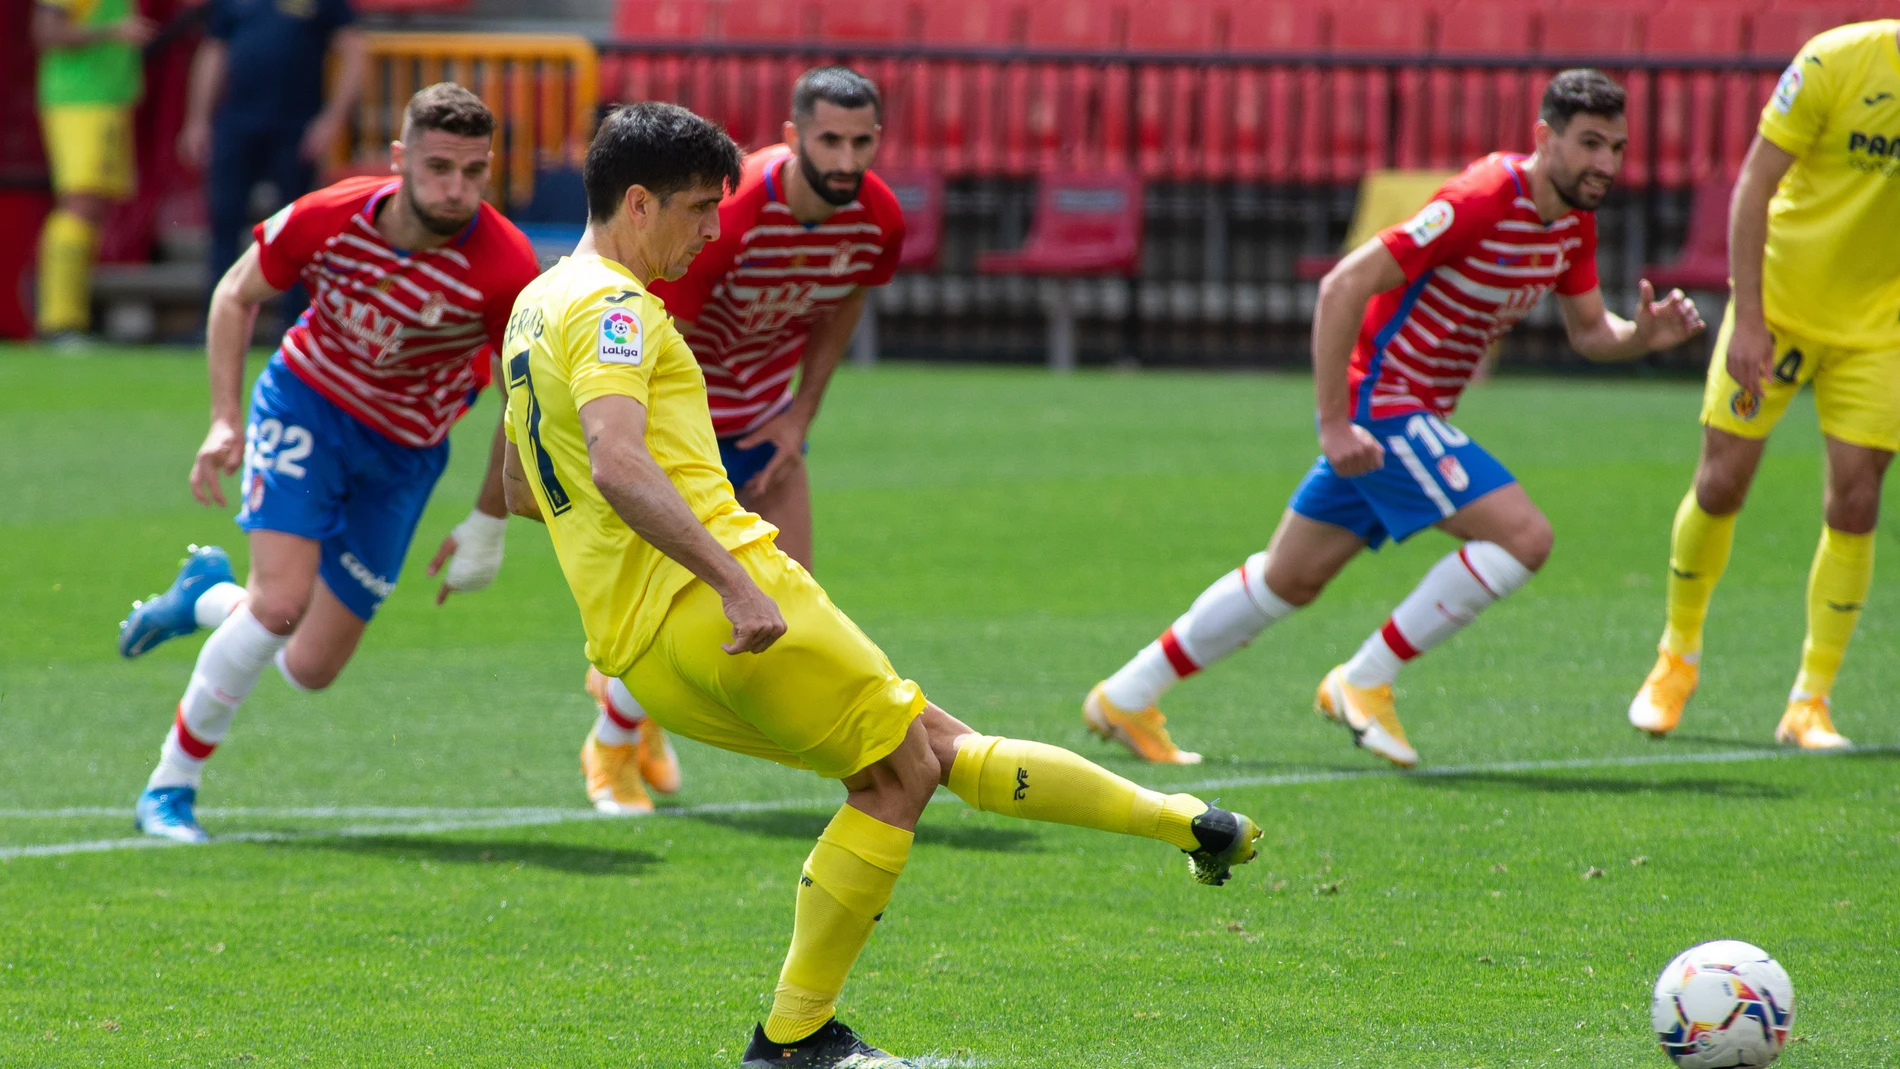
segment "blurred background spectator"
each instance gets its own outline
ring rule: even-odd
[[[99,230],[112,202],[130,197],[134,182],[132,112],[142,90],[140,47],[153,36],[154,26],[135,12],[131,0],[39,0],[32,17],[33,38],[40,51],[36,93],[56,204],[40,230],[37,329],[40,335],[66,341],[79,340],[90,326],[90,273]]]
[[[274,187],[269,211],[311,190],[317,173],[361,95],[368,49],[349,0],[206,0],[205,37],[192,62],[186,116],[177,140],[180,158],[205,174],[210,234],[207,287],[213,286],[237,257],[253,219],[253,195],[262,181]],[[305,304],[300,286],[283,298],[283,319],[293,320]],[[335,77],[325,98],[325,64],[333,53],[336,59]]]

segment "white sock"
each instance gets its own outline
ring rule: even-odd
[[[1241,648],[1273,622],[1292,613],[1295,608],[1268,590],[1264,577],[1268,554],[1261,552],[1250,556],[1239,568],[1215,581],[1172,626],[1104,683],[1104,697],[1117,708],[1133,711],[1150,708],[1173,684]]]
[[[1373,687],[1392,684],[1402,665],[1439,644],[1473,621],[1484,608],[1526,584],[1534,574],[1494,542],[1472,541],[1437,562],[1411,594],[1393,612],[1383,626],[1372,634],[1344,668],[1345,681],[1357,687]]]
[[[215,628],[221,625],[237,607],[247,599],[248,593],[245,588],[231,582],[220,582],[205,590],[194,604],[194,614],[199,628]]]
[[[628,745],[638,742],[641,737],[641,728],[646,718],[646,713],[621,680],[611,677],[608,684],[608,708],[602,711],[595,726],[595,737],[601,744],[612,746]]]
[[[270,633],[249,611],[231,613],[206,641],[161,752],[161,760],[148,782],[148,787],[199,786],[205,761],[225,736],[234,713],[289,637]]]

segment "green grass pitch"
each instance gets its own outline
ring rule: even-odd
[[[1698,390],[1687,382],[1497,380],[1472,392],[1459,423],[1512,467],[1555,522],[1558,549],[1543,576],[1403,676],[1399,704],[1426,774],[1390,774],[1311,711],[1312,689],[1450,544],[1437,533],[1357,562],[1325,598],[1167,700],[1178,739],[1210,756],[1201,768],[1151,770],[1086,736],[1077,716],[1082,694],[1263,540],[1314,453],[1309,383],[1295,376],[883,368],[841,374],[812,442],[821,581],[932,698],[981,729],[1063,743],[1151,786],[1193,786],[1261,820],[1263,856],[1223,889],[1191,885],[1181,855],[1159,844],[975,814],[947,796],[929,812],[893,904],[842,997],[842,1017],[896,1052],[995,1067],[1663,1067],[1647,1028],[1649,985],[1674,952],[1711,937],[1758,941],[1790,969],[1799,1006],[1788,1067],[1890,1066],[1900,1043],[1900,796],[1893,698],[1899,571],[1887,562],[1836,694],[1837,724],[1869,751],[1836,758],[1777,754],[1770,736],[1799,656],[1805,576],[1819,524],[1820,443],[1810,403],[1798,402],[1770,452],[1713,610],[1703,687],[1678,738],[1656,743],[1629,730],[1623,709],[1654,655],[1668,523],[1694,463]],[[331,692],[298,695],[267,674],[213,763],[202,801],[210,830],[240,839],[202,848],[46,850],[131,837],[129,815],[201,640],[180,640],[132,664],[114,656],[114,627],[130,600],[163,587],[189,541],[243,548],[227,514],[193,505],[184,478],[204,425],[203,361],[173,352],[100,353],[78,360],[19,347],[0,352],[0,730],[0,1066],[730,1066],[762,1013],[788,940],[797,867],[841,794],[834,785],[685,742],[679,812],[638,821],[588,819],[575,754],[590,721],[576,614],[542,530],[517,520],[496,587],[436,608],[421,566],[469,504],[495,411],[492,396],[456,432],[456,457],[419,532],[406,579]]]

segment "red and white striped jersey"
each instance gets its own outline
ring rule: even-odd
[[[1477,161],[1442,187],[1431,202],[1410,220],[1378,234],[1403,269],[1408,284],[1379,295],[1367,307],[1349,373],[1356,420],[1378,420],[1420,412],[1450,414],[1489,345],[1524,317],[1549,292],[1576,296],[1597,287],[1595,215],[1576,210],[1544,223],[1530,196],[1525,156],[1497,153]]]
[[[310,294],[310,308],[281,340],[285,364],[303,381],[350,414],[402,446],[425,447],[439,443],[489,378],[488,350],[499,346],[516,295],[540,270],[527,238],[487,202],[459,236],[444,245],[422,251],[397,250],[375,228],[376,215],[402,187],[399,178],[369,176],[348,179],[300,198],[255,228],[262,272],[271,285],[282,290],[301,280]]]
[[[791,398],[791,384],[813,326],[860,286],[882,286],[894,276],[904,237],[903,215],[893,192],[873,173],[865,174],[858,199],[811,227],[798,222],[786,203],[785,182],[792,149],[780,144],[747,157],[740,186],[720,206],[721,236],[697,255],[686,275],[674,282],[655,280],[650,287],[676,319],[692,323],[685,336],[704,373],[715,434],[722,438],[745,434],[781,411]]]

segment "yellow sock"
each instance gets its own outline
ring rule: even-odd
[[[912,845],[913,833],[885,823],[847,805],[837,812],[806,861],[798,888],[793,938],[763,1031],[771,1042],[791,1043],[810,1035],[834,1016],[836,999],[851,968],[888,903]]]
[[[1162,840],[1187,851],[1199,846],[1192,830],[1192,820],[1207,810],[1206,804],[1188,794],[1166,795],[1141,787],[1065,749],[1036,742],[973,734],[961,739],[949,779],[948,788],[975,809],[1026,819],[1065,824]]]
[[[64,331],[84,331],[89,325],[89,276],[96,236],[92,225],[79,215],[56,209],[47,218],[42,229],[39,253],[38,293],[38,329],[42,334]]]
[[[1693,487],[1680,504],[1673,526],[1666,599],[1666,627],[1661,645],[1679,656],[1699,654],[1707,611],[1715,586],[1729,562],[1736,519],[1736,515],[1716,516],[1705,512],[1697,503]]]
[[[1825,526],[1811,568],[1808,590],[1808,627],[1795,691],[1806,697],[1826,697],[1829,693],[1855,628],[1873,576],[1875,546],[1873,534],[1850,534]]]

